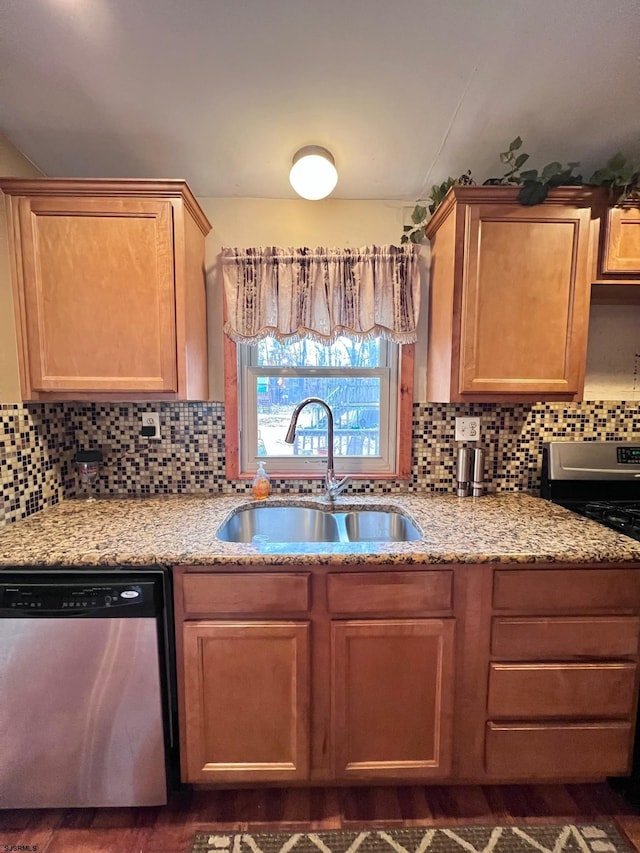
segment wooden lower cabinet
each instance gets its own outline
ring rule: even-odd
[[[454,671],[454,620],[409,620],[391,619],[336,622],[332,623],[332,738],[334,745],[334,766],[336,779],[392,779],[443,777],[450,775]]]
[[[439,782],[486,783],[588,781],[627,773],[631,767],[638,704],[640,647],[640,564],[557,566],[514,565],[370,566],[337,571],[335,565],[266,566],[174,567],[174,579],[182,781],[214,785],[276,783],[305,785]]]
[[[292,781],[306,779],[309,771],[309,624],[305,622],[196,622],[183,625],[185,721],[188,780],[194,782]]]
[[[594,566],[571,569],[541,568],[496,569],[493,578],[485,737],[485,771],[495,781],[510,780],[585,779],[627,774],[630,767],[637,709],[639,644],[640,572],[636,569]]]

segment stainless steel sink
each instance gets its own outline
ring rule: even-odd
[[[338,511],[296,506],[279,505],[269,506],[260,505],[242,508],[226,521],[217,533],[219,539],[229,542],[263,544],[270,543],[306,543],[411,541],[420,539],[421,535],[412,522],[401,513],[383,510],[362,510]]]
[[[228,542],[250,543],[255,536],[264,537],[257,541],[269,541],[281,543],[302,542],[340,542],[340,535],[336,521],[332,513],[317,509],[297,506],[256,506],[240,510],[227,521],[217,533],[218,538]]]
[[[420,533],[409,519],[400,513],[388,511],[377,511],[363,510],[344,513],[344,520],[346,531],[349,541],[411,541],[421,539]]]

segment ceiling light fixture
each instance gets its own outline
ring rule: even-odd
[[[329,195],[337,185],[338,176],[333,156],[327,149],[314,145],[309,145],[298,150],[293,158],[293,164],[289,176],[290,183],[298,195],[309,200],[319,200]]]

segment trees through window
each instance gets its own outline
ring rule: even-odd
[[[309,397],[319,397],[330,406],[334,417],[334,454],[337,468],[352,473],[378,473],[393,472],[396,461],[396,453],[399,346],[379,338],[359,340],[344,336],[327,345],[308,338],[283,344],[267,337],[254,346],[238,345],[238,374],[241,404],[239,414],[242,468],[251,472],[258,459],[272,461],[271,470],[303,476],[325,468],[328,438],[326,414],[322,407],[311,404],[300,413],[294,445],[287,444],[284,440],[295,404]]]

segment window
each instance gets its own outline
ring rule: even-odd
[[[327,453],[327,416],[322,406],[305,408],[298,419],[299,431],[292,447],[284,441],[295,404],[313,395],[330,405],[334,418],[334,455],[338,469],[360,477],[393,477],[403,479],[410,477],[413,363],[420,298],[417,247],[369,246],[348,249],[273,247],[223,248],[222,259],[225,305],[224,344],[226,447],[226,470],[228,479],[253,476],[258,459],[271,460],[269,472],[284,477],[322,477]]]
[[[265,338],[254,345],[237,345],[237,352],[240,453],[241,471],[248,473],[254,471],[259,460],[267,461],[267,471],[283,475],[305,477],[325,474],[327,448],[327,416],[323,407],[310,404],[300,414],[294,445],[287,444],[284,440],[295,404],[308,397],[319,397],[329,405],[334,417],[334,449],[335,465],[338,472],[373,476],[394,474],[398,469],[398,443],[400,346],[380,338],[361,341],[342,336],[328,346],[307,338],[295,342],[281,343],[272,338]]]

